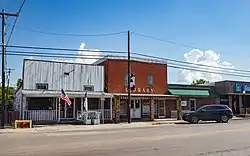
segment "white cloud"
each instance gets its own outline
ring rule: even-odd
[[[101,54],[100,50],[96,49],[86,49],[85,47],[85,43],[81,43],[79,49],[78,55],[80,55],[75,59],[63,60],[53,59],[52,61],[68,62],[72,62],[85,64],[91,64],[95,62],[99,59],[100,59]]]
[[[75,61],[75,62],[80,63],[87,64],[91,64],[95,62],[100,58],[101,54],[101,52],[97,49],[85,49],[85,43],[81,43],[80,45],[79,52],[78,51],[79,56]],[[83,50],[85,51],[80,51]]]
[[[202,79],[204,79],[210,82],[213,82],[223,80],[223,75],[219,74],[222,72],[226,72],[229,70],[224,69],[214,68],[214,67],[218,67],[227,68],[233,69],[234,67],[231,63],[226,61],[222,62],[220,59],[220,54],[217,53],[211,50],[203,51],[202,51],[198,49],[194,49],[184,54],[185,61],[188,62],[197,64],[201,64],[201,65],[201,66],[196,66],[195,67],[196,70],[203,70],[213,72],[217,72],[215,73],[208,73],[196,71],[187,70],[183,69],[180,71],[180,75],[182,80],[188,83],[192,83],[193,80]],[[194,68],[191,64],[190,67],[188,65],[187,68]],[[212,67],[207,67],[203,66],[202,65],[212,66],[214,66]]]

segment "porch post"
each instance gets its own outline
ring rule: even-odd
[[[67,104],[65,100],[64,105],[64,118],[68,118],[66,117],[67,113],[66,115],[67,109]]]
[[[112,104],[112,96],[110,99],[110,120],[112,120],[113,116],[112,118],[113,113]]]
[[[73,118],[75,118],[75,99],[77,98],[74,98],[73,105]]]
[[[55,114],[56,116],[56,120],[58,120],[58,111],[57,113],[58,109],[57,104],[58,104],[58,100],[59,99],[55,98],[55,104],[56,110]]]
[[[60,115],[61,117],[60,111],[61,109],[60,98],[58,100],[58,108],[59,106],[58,111],[58,122],[60,122]]]
[[[154,100],[151,96],[150,101],[150,120],[153,121],[154,121]]]
[[[101,109],[102,121],[103,125],[104,123],[104,99],[105,101],[104,97],[101,97]]]
[[[83,97],[81,97],[81,114],[83,114]]]

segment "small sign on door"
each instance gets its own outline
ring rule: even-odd
[[[181,101],[181,106],[185,107],[186,105],[187,107],[187,101]]]

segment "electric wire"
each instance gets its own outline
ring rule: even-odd
[[[227,72],[228,73],[222,72],[211,71],[206,69],[204,70],[205,69],[200,69],[188,67],[180,64],[167,63],[169,64],[167,66],[171,68],[174,68],[187,70],[200,72],[216,74],[231,76],[244,77],[250,77],[250,75],[236,74],[231,73]],[[66,58],[70,59],[69,58],[73,59],[77,58],[82,59],[93,59],[104,58],[100,56],[101,57],[85,57],[87,56],[83,57],[69,56],[64,56],[60,55],[62,56],[54,55],[40,55],[42,54],[37,55],[33,54],[29,54],[7,53],[7,55],[20,56],[30,56],[39,57],[56,58]],[[116,57],[122,57],[120,56],[111,56],[115,58]]]
[[[123,54],[127,54],[127,52],[126,51],[122,51],[106,50],[99,50],[85,49],[81,50],[77,49],[61,48],[48,47],[30,46],[11,45],[10,45],[6,47],[14,48],[27,49],[45,50],[62,51],[78,51],[87,52],[100,53],[98,52],[105,53]],[[219,69],[228,70],[240,72],[244,72],[249,73],[250,71],[248,70],[237,69],[226,67],[221,67],[209,65],[202,64],[189,62],[177,60],[175,59],[171,59],[160,57],[149,55],[143,54],[136,52],[131,52],[131,54],[144,57],[157,59],[164,60],[170,62],[175,62],[182,63],[188,65],[205,66],[210,68],[214,68]]]

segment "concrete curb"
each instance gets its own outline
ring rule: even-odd
[[[6,129],[0,130],[0,134],[9,133],[30,133],[34,132],[41,133],[46,133],[65,132],[81,132],[79,131],[86,132],[96,132],[113,131],[126,130],[137,129],[154,128],[158,126],[167,126],[167,125],[187,123],[186,121],[180,120],[172,121],[174,120],[168,121],[156,121],[144,123],[142,121],[142,123],[122,124],[112,124],[100,125],[92,126],[80,125],[76,126],[72,125],[61,126],[61,125],[56,126],[40,127],[35,127],[31,129]],[[250,118],[237,118],[239,117],[232,119],[233,120],[246,120],[250,119]]]

